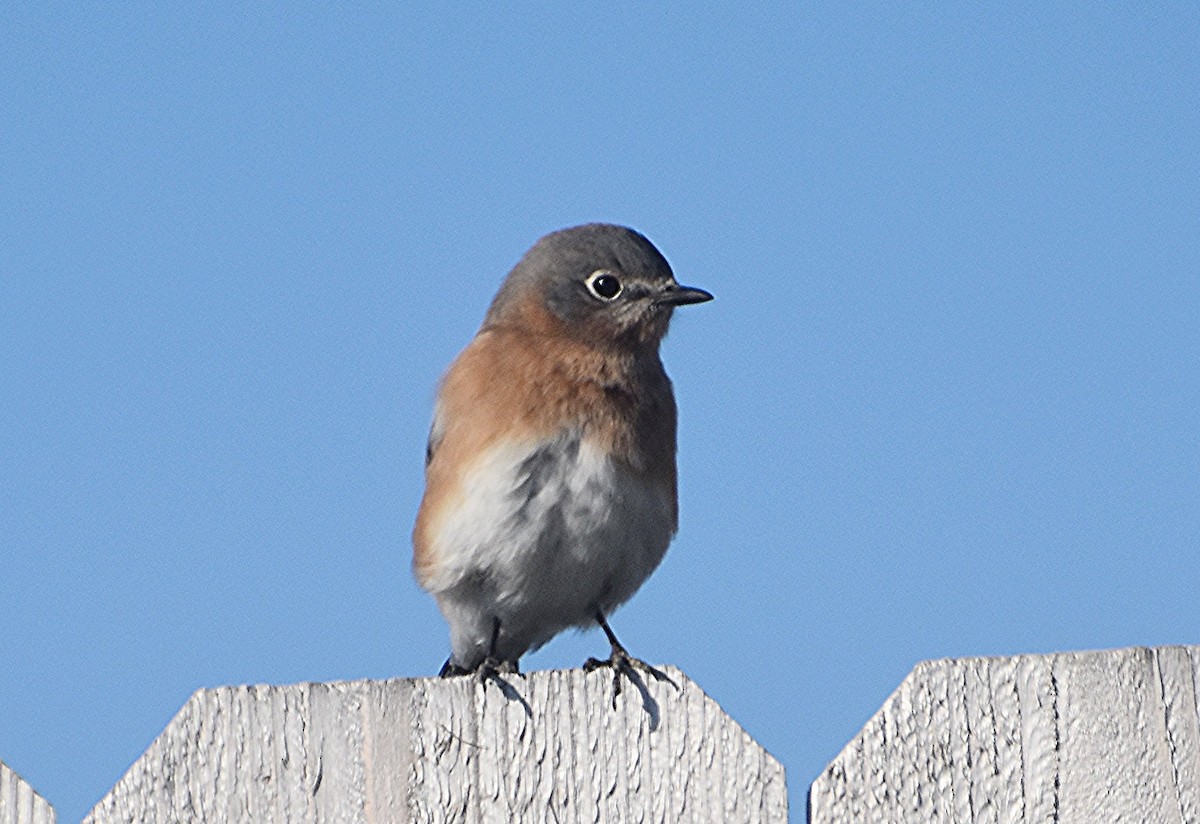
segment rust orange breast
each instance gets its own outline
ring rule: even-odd
[[[460,500],[464,476],[485,452],[503,439],[534,441],[552,438],[566,428],[577,428],[582,437],[637,472],[670,487],[672,500],[676,486],[675,447],[676,412],[671,387],[655,351],[639,352],[593,346],[562,333],[549,313],[531,304],[516,323],[484,328],[454,362],[443,380],[438,396],[435,428],[441,429],[426,469],[426,488],[414,532],[414,571],[422,582],[438,560],[433,538],[438,520]]]

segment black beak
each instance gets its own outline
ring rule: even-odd
[[[655,299],[655,304],[675,306],[702,303],[713,299],[713,295],[702,289],[691,287],[682,286],[676,283],[670,283],[663,289]]]

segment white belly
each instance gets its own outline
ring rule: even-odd
[[[494,620],[501,622],[496,657],[513,661],[567,627],[593,624],[597,610],[606,614],[631,596],[662,560],[673,533],[674,490],[652,483],[571,432],[549,442],[508,443],[484,454],[466,476],[461,503],[446,514],[435,534],[434,543],[439,565],[430,587],[451,627],[453,656],[460,666],[472,667],[488,653]]]

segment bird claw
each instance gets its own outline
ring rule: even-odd
[[[659,681],[666,681],[678,689],[678,685],[663,672],[644,662],[630,655],[619,641],[609,625],[602,611],[597,611],[594,618],[605,634],[610,644],[611,652],[610,658],[606,661],[590,658],[584,664],[584,672],[590,672],[605,666],[612,667],[614,674],[614,691],[612,705],[615,711],[617,698],[621,692],[621,676],[624,675],[646,695],[645,686],[637,676],[636,671],[640,669]]]
[[[501,675],[519,674],[519,668],[516,662],[508,661],[499,661],[491,657],[487,657],[474,672],[479,682],[485,686],[489,680],[502,681]]]
[[[482,684],[494,678],[499,679],[501,675],[520,674],[518,663],[511,661],[500,661],[488,656],[476,668],[472,669],[460,666],[448,659],[439,672],[439,678],[447,678],[465,676],[475,676]]]
[[[495,680],[503,690],[504,682],[501,675],[520,674],[518,661],[514,660],[500,660],[495,655],[501,627],[500,618],[494,617],[488,655],[473,669],[460,666],[453,662],[453,657],[447,659],[439,674],[441,678],[470,675],[476,676],[480,684],[486,685],[488,681]]]
[[[645,662],[630,655],[623,647],[616,645],[613,649],[610,658],[606,660],[590,658],[582,665],[585,672],[589,673],[601,668],[610,667],[613,671],[613,691],[612,706],[615,711],[617,704],[617,699],[622,691],[621,679],[624,675],[636,686],[638,682],[637,671],[641,671],[649,675],[659,682],[664,681],[678,687],[672,679],[660,670]]]

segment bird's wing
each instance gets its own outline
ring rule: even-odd
[[[428,467],[442,439],[445,429],[441,405],[439,402],[435,406],[433,418],[427,442],[425,458],[425,466]]]

